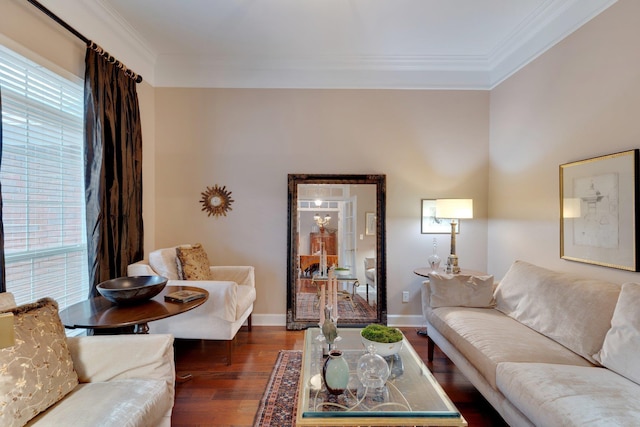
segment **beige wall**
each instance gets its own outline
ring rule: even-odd
[[[155,92],[156,109],[155,186],[156,245],[160,247],[186,242],[203,242],[214,264],[250,264],[256,267],[258,299],[255,306],[256,322],[283,324],[286,305],[287,173],[378,173],[387,175],[387,216],[388,310],[391,321],[421,323],[419,296],[421,282],[412,270],[425,265],[431,250],[432,235],[420,235],[420,198],[468,197],[476,199],[476,219],[466,221],[458,240],[458,252],[465,267],[483,270],[486,265],[486,215],[487,205],[489,92],[456,91],[195,89],[157,88]],[[201,191],[216,184],[226,186],[235,201],[227,217],[208,217],[200,208]],[[440,256],[445,257],[449,247],[448,235],[441,235]],[[412,303],[401,304],[401,292],[410,290]]]
[[[640,29],[637,18],[640,14],[640,2],[633,0],[621,0],[491,92],[491,124],[489,206],[488,270],[500,278],[515,259],[523,259],[547,267],[616,281],[637,280],[637,274],[562,260],[559,255],[559,164],[640,147]]]

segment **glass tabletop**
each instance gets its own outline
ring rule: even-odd
[[[347,425],[351,423],[358,425],[365,421],[367,425],[413,425],[466,426],[466,422],[405,337],[402,348],[397,355],[386,357],[391,373],[384,388],[377,393],[368,393],[363,396],[356,370],[358,359],[366,353],[360,337],[360,329],[350,328],[339,328],[340,340],[336,343],[349,365],[350,377],[346,392],[337,396],[328,393],[322,383],[322,367],[327,357],[323,357],[323,340],[319,328],[310,328],[305,331],[305,338],[298,404],[297,420],[299,425]]]

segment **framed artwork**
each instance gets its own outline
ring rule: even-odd
[[[366,212],[365,215],[365,222],[366,226],[365,231],[365,235],[370,236],[374,236],[376,233],[376,216],[374,212]]]
[[[635,149],[560,165],[560,257],[564,259],[631,271],[638,271],[638,256],[636,252],[638,216],[636,201],[638,194],[638,170],[639,150]]]
[[[435,218],[436,208],[436,203],[435,199],[421,199],[421,234],[451,234],[451,219]],[[459,233],[459,221],[456,225],[456,233]]]

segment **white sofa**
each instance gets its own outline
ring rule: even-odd
[[[214,280],[180,280],[178,274],[175,247],[156,250],[149,254],[149,260],[143,260],[128,266],[128,276],[160,275],[169,278],[167,286],[193,286],[205,289],[209,292],[209,298],[204,304],[185,313],[149,323],[150,334],[161,333],[169,333],[180,339],[222,340],[227,342],[227,365],[232,364],[232,350],[237,332],[245,322],[251,331],[251,316],[256,295],[254,266],[210,266],[210,275]]]
[[[0,298],[0,312],[15,312],[16,345],[0,350],[0,357],[7,357],[1,364],[0,386],[10,388],[3,391],[0,418],[0,426],[19,426],[130,427],[170,427],[174,398],[175,368],[174,364],[173,337],[169,335],[112,335],[73,337],[65,338],[64,329],[57,315],[57,304],[51,300],[29,305],[44,310],[34,314],[31,310],[31,323],[22,327],[18,316],[25,316],[24,306],[15,308],[13,296],[9,293],[1,293]],[[61,393],[59,386],[52,387],[51,383],[60,382],[61,371],[69,377],[67,390]],[[49,398],[53,394],[59,395],[50,402],[42,404],[47,399],[37,393],[50,387]],[[65,370],[65,360],[70,355],[72,366]],[[53,366],[60,362],[63,369]],[[54,355],[52,359],[46,360],[48,354]],[[25,387],[22,393],[15,388]],[[49,315],[45,316],[47,308],[51,309]],[[22,366],[28,366],[26,371],[22,371]],[[12,364],[14,360],[21,365]]]
[[[426,319],[429,342],[428,358],[432,360],[434,343],[444,352],[511,426],[640,426],[640,325],[640,284],[630,283],[622,285],[555,272],[517,260],[495,288],[492,304],[443,304],[434,309],[432,299],[437,297],[433,284],[425,280],[422,291],[423,311]]]

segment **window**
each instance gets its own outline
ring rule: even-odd
[[[0,180],[2,185],[6,272],[6,289],[14,294],[18,304],[27,303],[46,296],[55,299],[61,308],[88,298],[88,275],[85,222],[83,154],[83,82],[77,78],[71,81],[0,45],[0,81],[2,100],[3,148]]]

